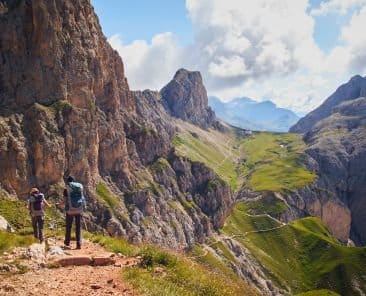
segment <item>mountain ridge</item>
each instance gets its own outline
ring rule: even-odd
[[[357,98],[366,96],[366,78],[359,75],[354,75],[348,82],[343,84],[337,88],[335,92],[330,96],[317,108],[298,121],[295,125],[291,127],[290,132],[305,133],[311,129],[317,122],[331,115],[332,109],[343,101],[348,100],[352,100]]]
[[[228,102],[222,102],[219,98],[210,96],[209,99],[209,104],[213,109],[218,117],[232,125],[245,129],[265,131],[287,132],[291,125],[293,125],[299,118],[295,113],[287,109],[278,107],[273,102],[269,100],[258,102],[252,99],[246,97],[236,98]]]

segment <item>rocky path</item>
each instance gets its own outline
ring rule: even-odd
[[[34,295],[55,296],[71,296],[86,295],[99,296],[103,295],[126,296],[138,296],[139,294],[130,286],[122,280],[121,273],[122,269],[128,266],[133,266],[139,263],[139,258],[129,258],[113,254],[108,252],[100,246],[88,241],[84,242],[83,249],[79,250],[75,249],[64,251],[58,246],[62,244],[58,241],[53,245],[46,254],[44,245],[35,244],[18,258],[17,258],[21,252],[19,248],[10,253],[5,260],[22,260],[22,264],[27,265],[30,270],[23,274],[0,273],[0,296],[30,296]]]

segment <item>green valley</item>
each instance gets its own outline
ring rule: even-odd
[[[305,186],[313,182],[316,175],[305,168],[303,150],[305,146],[299,134],[259,132],[254,132],[248,135],[242,135],[240,131],[233,129],[224,133],[221,133],[215,130],[203,130],[191,125],[184,123],[182,130],[173,141],[175,147],[178,154],[185,156],[194,161],[200,161],[212,169],[224,180],[229,184],[234,191],[240,190],[243,185],[255,191],[289,192]]]

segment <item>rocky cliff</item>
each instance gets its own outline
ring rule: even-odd
[[[366,77],[362,77],[359,75],[355,75],[357,76],[352,77],[348,82],[342,85],[329,97],[325,100],[323,104],[298,121],[295,125],[290,128],[290,132],[300,133],[304,133],[309,131],[313,126],[321,120],[331,115],[334,107],[347,100],[351,100],[366,96]]]
[[[49,196],[57,198],[61,195],[65,177],[71,173],[86,186],[88,200],[88,222],[92,228],[104,229],[111,234],[123,236],[137,242],[148,241],[172,247],[186,247],[197,241],[202,241],[212,230],[221,226],[233,203],[232,193],[227,185],[222,182],[215,173],[204,166],[175,155],[170,143],[175,134],[174,119],[165,111],[167,101],[174,101],[169,106],[175,116],[176,105],[181,107],[186,116],[181,117],[208,128],[213,121],[214,115],[207,105],[207,96],[199,73],[180,70],[174,79],[176,85],[169,84],[162,94],[150,91],[138,92],[130,91],[124,72],[122,60],[106,41],[89,0],[64,1],[60,0],[16,1],[0,0],[0,62],[0,186],[7,194],[25,198],[30,187],[37,186]],[[196,112],[190,115],[190,108]]]
[[[190,122],[204,128],[211,126],[215,121],[215,115],[211,108],[208,105],[208,99],[206,90],[203,84],[201,74],[198,72],[192,72],[184,69],[179,69],[174,77],[161,91],[162,99],[167,110],[174,116]]]
[[[316,186],[311,191],[323,196],[322,200],[328,203],[335,203],[339,205],[338,210],[333,207],[328,213],[324,213],[324,208],[321,212],[322,216],[326,216],[325,222],[337,232],[342,231],[343,241],[346,236],[347,232],[356,243],[360,245],[366,244],[366,229],[364,225],[366,187],[365,183],[366,155],[366,101],[364,97],[366,90],[366,79],[356,75],[348,83],[343,85],[318,108],[302,119],[290,130],[294,131],[305,132],[304,139],[307,145],[306,153],[314,160],[314,164],[319,176]]]

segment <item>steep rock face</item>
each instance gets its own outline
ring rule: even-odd
[[[203,84],[201,74],[198,72],[191,72],[184,69],[180,69],[176,73],[172,81],[161,90],[162,100],[163,100],[167,110],[174,116],[190,122],[204,128],[206,128],[215,122],[215,114],[208,106],[207,92]]]
[[[0,20],[2,31],[0,38],[0,59],[2,63],[0,70],[0,114],[6,117],[11,124],[6,131],[18,139],[24,137],[17,145],[19,151],[18,156],[11,155],[15,152],[9,148],[2,159],[7,162],[6,158],[20,160],[20,164],[6,164],[12,168],[21,165],[22,169],[17,171],[22,177],[18,178],[8,170],[2,175],[6,190],[13,193],[25,194],[26,188],[33,184],[45,184],[53,182],[65,173],[71,172],[87,183],[95,182],[98,177],[98,166],[104,166],[111,163],[126,167],[128,163],[127,150],[123,128],[114,128],[123,125],[121,111],[134,112],[135,106],[124,75],[123,64],[117,53],[107,43],[89,1],[83,0],[71,2],[65,1],[11,1],[3,0]],[[104,149],[105,138],[113,138],[113,149],[118,151],[118,156],[110,151],[110,147]],[[105,117],[104,124],[98,125],[98,117]],[[57,164],[51,164],[56,154],[58,159]],[[6,186],[18,181],[18,186]],[[52,172],[49,180],[48,171]],[[107,134],[114,131],[115,135]],[[61,140],[60,135],[66,140]]]
[[[324,195],[323,200],[335,203],[343,207],[342,214],[339,207],[332,207],[327,210],[319,209],[315,211],[321,214],[329,221],[328,225],[336,231],[346,233],[347,228],[350,229],[350,237],[358,244],[366,245],[366,229],[363,222],[366,211],[365,202],[366,188],[365,184],[366,152],[366,99],[366,79],[356,75],[347,83],[343,85],[319,107],[292,127],[291,131],[304,133],[304,140],[308,146],[306,153],[315,161],[319,177],[316,187],[312,189],[313,194],[319,191]],[[349,215],[345,213],[344,208],[349,211]]]
[[[228,186],[219,180],[218,176],[204,166],[176,156],[170,143],[175,134],[174,120],[165,110],[160,92],[130,92],[124,73],[122,61],[103,36],[96,16],[88,0],[63,1],[59,0],[19,1],[0,0],[0,22],[2,30],[0,37],[0,133],[0,187],[9,193],[25,199],[30,187],[37,186],[47,194],[61,195],[65,177],[71,173],[86,186],[88,201],[87,221],[89,229],[104,229],[113,235],[123,236],[137,242],[148,241],[175,248],[184,248],[204,239],[212,230],[221,226],[233,203],[233,197]],[[215,115],[207,108],[207,97],[199,74],[195,73],[188,84],[179,78],[184,86],[184,91],[172,94],[186,97],[192,95],[191,103],[200,111],[193,117],[184,117],[188,120],[196,118],[196,123],[208,127]],[[210,184],[211,178],[218,181]]]
[[[366,229],[364,222],[364,216],[366,212],[365,200],[366,192],[366,187],[365,183],[366,175],[366,111],[366,98],[360,98],[346,101],[334,107],[331,115],[319,122],[306,134],[304,138],[309,147],[306,152],[319,163],[319,169],[320,177],[324,183],[323,188],[330,190],[334,194],[333,198],[336,198],[348,206],[351,212],[351,238],[358,244],[366,244]]]
[[[362,77],[357,75],[350,79],[350,81],[344,84],[337,89],[323,104],[300,120],[295,125],[290,128],[290,132],[301,133],[305,133],[309,131],[316,123],[325,118],[331,115],[334,107],[347,100],[352,100],[357,98],[366,96],[366,77]]]
[[[61,99],[66,100],[76,107],[87,108],[96,104],[103,110],[113,110],[118,111],[120,107],[132,110],[134,106],[128,92],[128,85],[124,73],[123,64],[117,53],[111,49],[102,33],[98,21],[88,0],[71,1],[18,1],[2,0],[3,8],[0,19],[2,31],[0,38],[0,58],[2,65],[0,69],[0,83],[1,87],[0,102],[0,109],[2,114],[13,111],[22,112],[36,102],[45,105],[49,105]]]

